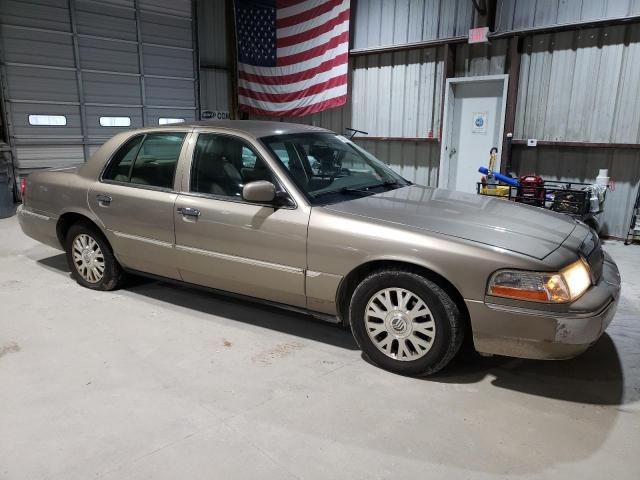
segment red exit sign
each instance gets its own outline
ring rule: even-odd
[[[469,30],[468,42],[469,44],[482,43],[487,43],[488,41],[487,36],[489,32],[489,27],[480,27],[478,28],[474,28]]]

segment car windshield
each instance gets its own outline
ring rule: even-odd
[[[378,159],[345,137],[328,132],[280,135],[262,138],[261,140],[274,156],[286,169],[292,179],[313,205],[333,203],[402,187],[410,184]]]

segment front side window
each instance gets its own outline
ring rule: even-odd
[[[194,151],[189,189],[193,192],[209,194],[240,199],[243,186],[247,183],[259,180],[264,180],[274,183],[274,178],[269,168],[262,158],[258,156],[252,148],[242,140],[234,137],[215,134],[199,134]]]
[[[374,156],[344,137],[329,132],[279,135],[260,139],[286,169],[293,180],[313,205],[332,203],[402,187],[410,184]]]
[[[120,182],[171,189],[173,187],[175,172],[185,133],[153,133],[135,137],[126,142],[114,156],[103,176],[103,180],[111,180]]]

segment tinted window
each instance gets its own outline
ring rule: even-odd
[[[273,151],[284,165],[288,168],[290,167],[289,155],[286,148],[284,143],[280,142],[274,142],[269,145]]]
[[[136,137],[128,142],[118,151],[103,178],[122,182],[166,188],[172,188],[177,162],[185,135],[185,133],[159,133]]]
[[[242,147],[242,166],[245,168],[254,168],[256,163],[257,157],[253,151],[246,147]]]
[[[114,156],[103,176],[103,179],[112,180],[122,182],[128,182],[130,177],[131,168],[135,159],[144,136],[140,135],[132,138],[121,147]]]
[[[274,181],[272,174],[263,159],[259,157],[251,147],[243,141],[232,137],[213,134],[200,134],[194,150],[190,184],[190,191],[236,198],[240,198],[244,184],[254,181],[261,180]]]

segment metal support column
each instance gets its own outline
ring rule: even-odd
[[[138,64],[140,84],[142,111],[142,126],[146,126],[146,107],[147,105],[145,89],[144,62],[143,54],[142,33],[139,0],[134,0],[134,4],[135,14],[134,12],[136,27],[136,34],[138,58]]]
[[[194,67],[193,71],[194,79],[195,111],[195,120],[201,120],[201,109],[200,98],[201,94],[200,89],[200,66],[199,43],[198,21],[197,6],[197,0],[191,0],[191,13],[193,56],[193,61]]]
[[[76,17],[75,0],[68,0],[68,4],[71,28],[72,30],[72,41],[74,57],[74,62],[77,86],[80,114],[80,123],[82,139],[84,160],[86,162],[89,158],[90,154],[89,149],[87,128],[88,130],[83,84],[81,67]]]
[[[17,157],[14,142],[14,136],[11,112],[11,106],[9,100],[9,95],[6,80],[8,78],[5,64],[5,60],[2,55],[3,47],[0,37],[0,112],[3,116],[3,128],[6,141],[9,147],[9,152],[10,158],[9,160],[8,171],[11,175],[12,188],[14,201],[18,201],[19,197],[17,185],[16,165]]]
[[[506,72],[509,76],[509,80],[507,93],[504,132],[502,141],[501,170],[502,173],[509,173],[512,167],[512,144],[515,122],[521,59],[519,50],[520,44],[520,37],[512,37],[509,41],[507,60]]]

